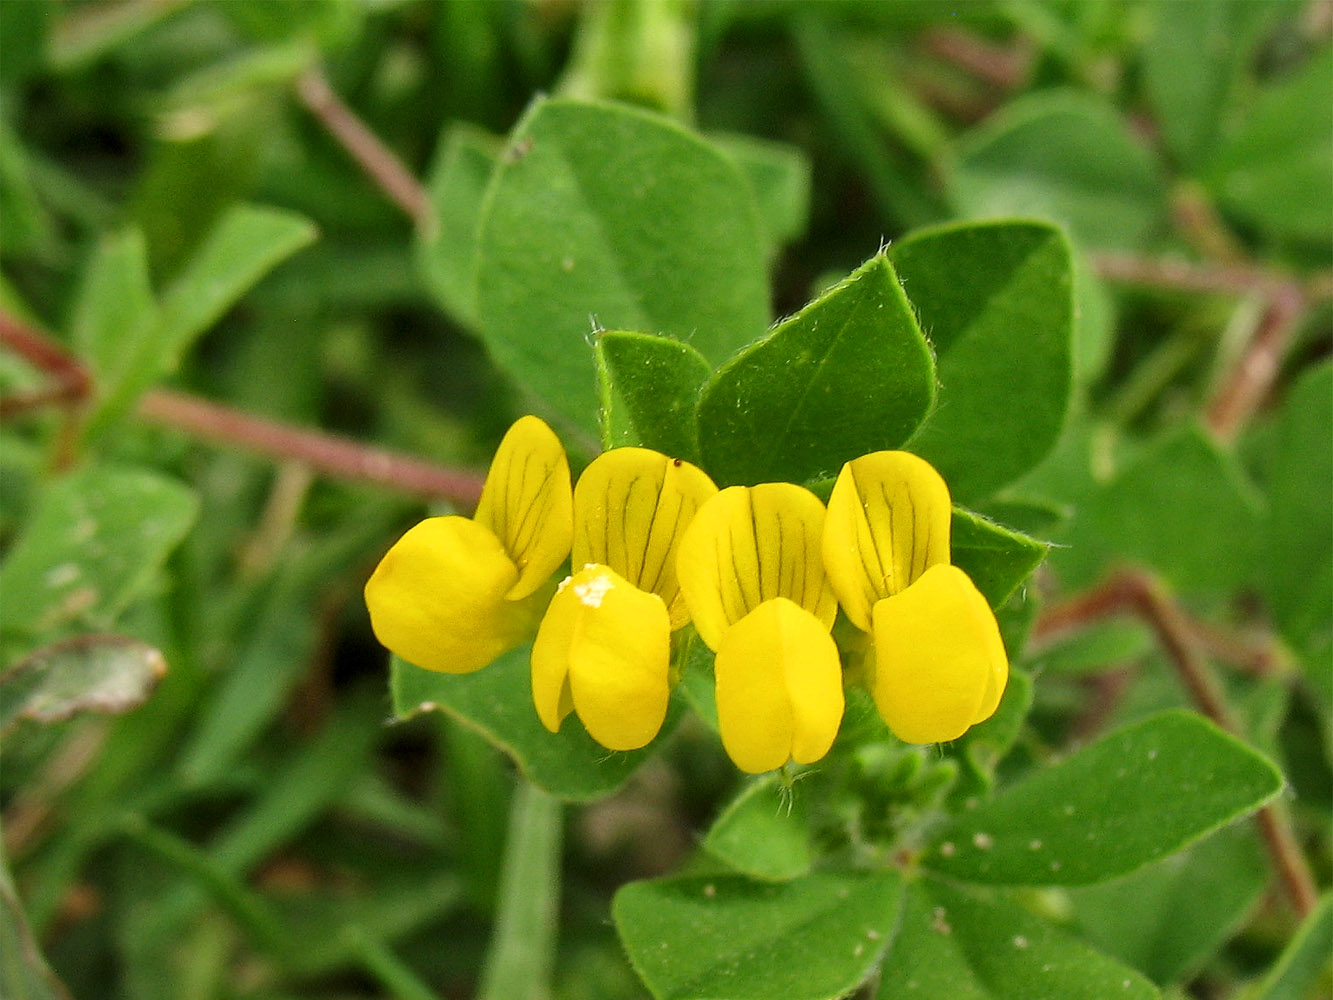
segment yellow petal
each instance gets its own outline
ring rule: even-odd
[[[876,657],[873,695],[880,713],[895,735],[907,743],[923,744],[953,740],[994,711],[1007,681],[1008,665],[997,623],[986,601],[963,571],[949,564],[929,568],[906,590],[877,602],[873,610]]]
[[[542,586],[569,555],[572,537],[572,494],[566,453],[553,431],[539,418],[528,415],[517,420],[506,433],[494,457],[473,520],[492,531],[520,573],[507,596],[512,600],[524,598]]]
[[[574,490],[575,533],[572,562],[576,568],[590,563],[608,566],[632,585],[661,597],[671,611],[671,627],[680,628],[689,618],[679,594],[674,557],[678,541],[700,505],[718,491],[708,476],[695,466],[648,449],[626,447],[612,450],[600,455],[583,472]]]
[[[783,597],[764,602],[727,631],[715,658],[716,697],[720,731],[724,747],[737,766],[748,773],[759,773],[783,766],[790,759],[809,764],[825,756],[838,731],[844,707],[842,680],[837,650],[824,623],[809,612]]]
[[[518,602],[505,599],[520,574],[491,531],[466,518],[453,516],[427,519],[409,530],[386,554],[365,586],[365,597],[374,632],[383,645],[407,661],[428,670],[463,674],[483,667],[532,635],[541,612],[540,595]]]
[[[935,469],[921,458],[903,451],[880,451],[845,463],[830,496],[823,540],[823,559],[830,582],[849,619],[861,630],[871,631],[871,609],[878,600],[901,592],[931,566],[950,561],[951,502],[946,484]]]
[[[555,732],[568,709],[561,704],[565,691],[589,734],[601,745],[613,750],[632,750],[646,745],[656,736],[665,718],[669,696],[670,625],[666,606],[658,596],[637,589],[607,567],[591,564],[561,585],[539,629],[532,656],[533,692],[539,715],[547,728]]]
[[[703,503],[680,542],[677,557],[677,576],[692,618],[704,642],[717,651],[728,628],[768,600],[785,597],[814,615],[828,630],[836,615],[836,601],[825,577],[819,546],[825,511],[818,498],[804,488],[788,483],[769,483],[751,487],[729,487]]]

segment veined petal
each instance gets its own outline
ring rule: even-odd
[[[1008,661],[994,616],[984,598],[963,571],[951,565],[936,565],[927,570],[908,589],[875,603],[873,614],[876,659],[873,695],[879,711],[893,733],[905,742],[919,744],[951,741],[994,712],[1008,678]]]
[[[365,586],[365,598],[376,637],[387,648],[409,662],[426,669],[451,673],[476,671],[532,635],[541,613],[540,595],[519,602],[505,599],[520,574],[492,532],[464,517],[450,516],[425,519],[404,534],[382,559]]]
[[[726,631],[715,659],[716,696],[720,731],[724,747],[737,766],[748,773],[758,773],[783,766],[790,759],[806,764],[820,759],[828,752],[838,731],[844,708],[841,672],[837,650],[823,621],[789,600],[781,597],[766,601]]]
[[[678,546],[677,577],[697,630],[711,649],[718,650],[726,630],[768,600],[783,596],[811,613],[829,630],[836,615],[836,600],[826,580],[820,548],[824,517],[823,504],[807,489],[788,483],[770,483],[749,487],[729,487],[702,504]]]
[[[657,734],[665,718],[669,696],[670,625],[666,606],[659,597],[634,587],[605,565],[589,565],[562,584],[543,619],[532,653],[533,695],[540,719],[554,733],[572,705],[592,738],[610,750],[633,750],[648,744]]]
[[[866,632],[872,629],[871,610],[878,600],[902,592],[931,566],[950,561],[951,501],[946,483],[928,462],[905,451],[880,451],[845,463],[830,496],[821,552],[830,582],[851,622]]]
[[[512,600],[522,599],[539,589],[569,555],[572,538],[572,494],[568,463],[563,447],[553,431],[539,417],[523,416],[510,427],[495,454],[473,520],[492,531],[520,573],[507,596]]]
[[[575,537],[573,543],[573,565],[600,564],[611,568],[632,585],[660,597],[670,610],[673,630],[688,622],[688,612],[679,596],[675,560],[678,541],[700,505],[718,491],[708,476],[695,466],[648,449],[625,447],[603,453],[584,470],[574,490]]]

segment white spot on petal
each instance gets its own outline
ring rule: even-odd
[[[590,608],[596,609],[601,607],[605,595],[614,587],[614,583],[608,576],[600,575],[581,583],[575,584],[573,588],[575,595],[581,603]]]
[[[975,847],[981,850],[988,850],[993,846],[994,840],[992,836],[983,832],[978,832],[973,835],[972,841]]]

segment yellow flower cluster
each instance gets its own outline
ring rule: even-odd
[[[1008,664],[994,615],[967,575],[950,564],[951,501],[944,481],[926,461],[903,451],[876,452],[845,464],[826,506],[809,490],[785,482],[720,490],[695,466],[643,448],[617,448],[594,459],[572,489],[568,463],[559,439],[541,420],[528,415],[513,425],[496,453],[475,516],[429,518],[408,531],[388,552],[366,584],[365,597],[377,639],[404,660],[429,670],[470,673],[531,638],[532,699],[543,726],[555,733],[572,710],[597,742],[613,751],[642,748],[661,730],[671,692],[671,634],[690,622],[715,655],[716,702],[723,746],[740,769],[753,773],[823,758],[835,739],[844,711],[843,670],[831,630],[840,604],[851,624],[869,635],[868,680],[878,710],[894,735],[911,744],[950,741],[995,712],[1007,680]],[[552,591],[553,576],[568,556],[575,571]]]

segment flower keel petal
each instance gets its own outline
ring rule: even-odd
[[[790,759],[807,764],[824,757],[836,736],[844,708],[841,675],[836,647],[820,619],[784,597],[765,602],[726,632],[716,656],[715,669],[718,716],[723,744],[734,763],[747,773],[759,773],[783,766]]]
[[[539,631],[532,658],[534,702],[546,728],[556,731],[568,709],[562,703],[564,691],[591,737],[611,750],[633,750],[648,744],[657,734],[665,718],[669,697],[670,624],[666,606],[658,596],[636,589],[608,567],[591,564],[562,584]]]
[[[907,743],[923,744],[953,740],[995,710],[1007,679],[1007,660],[996,622],[988,604],[963,571],[948,565],[935,565],[907,589],[874,604],[875,668],[873,694],[878,710],[893,733]]]

